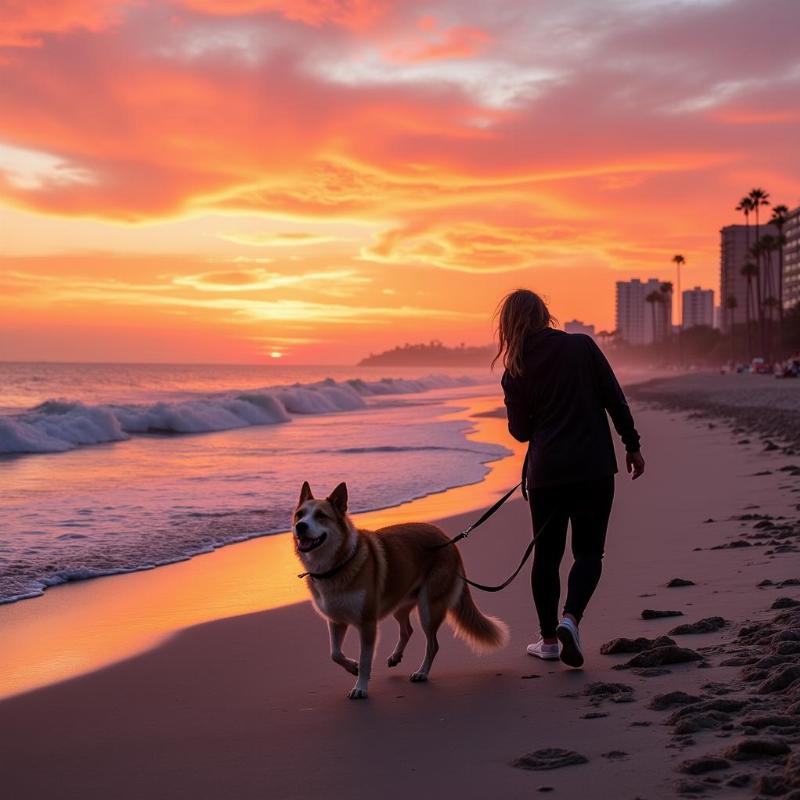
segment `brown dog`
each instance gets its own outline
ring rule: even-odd
[[[409,614],[416,605],[427,643],[425,657],[419,669],[411,675],[411,681],[426,681],[438,649],[437,632],[446,616],[458,635],[477,650],[502,646],[508,639],[508,630],[503,622],[482,614],[473,601],[469,588],[462,579],[463,564],[456,546],[439,547],[449,540],[444,532],[435,526],[423,523],[398,524],[371,531],[356,529],[347,515],[347,488],[343,482],[324,500],[314,498],[306,481],[302,486],[293,524],[296,551],[307,572],[307,582],[316,610],[328,620],[332,660],[359,678],[349,694],[350,699],[366,698],[379,620],[392,613],[399,624],[400,637],[388,663],[391,668],[399,664],[412,631]],[[361,649],[358,663],[344,656],[341,647],[349,625],[355,626],[360,633]]]

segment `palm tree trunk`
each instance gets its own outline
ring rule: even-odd
[[[762,264],[762,253],[759,246],[756,255],[757,274],[756,279],[757,309],[760,337],[760,342],[762,354],[766,352],[765,329],[765,319],[763,301],[764,295],[762,291],[762,286],[764,279]],[[755,236],[756,246],[760,241],[759,207],[757,202],[755,208],[756,221],[755,228]]]
[[[778,249],[778,337],[778,341],[777,348],[779,357],[783,357],[784,312],[783,305],[783,269],[784,265],[783,252],[783,245],[779,238]]]
[[[657,330],[656,315],[655,302],[650,303],[651,310],[652,326],[652,330],[653,344],[657,343],[657,336],[656,334]]]
[[[773,319],[774,315],[773,308],[773,290],[772,257],[771,250],[766,249],[764,253],[764,266],[765,270],[764,283],[765,327],[765,357],[770,363],[772,360],[772,347]]]
[[[763,353],[765,347],[764,324],[764,313],[762,287],[762,281],[761,256],[759,252],[756,262],[757,264],[757,269],[755,285],[756,291],[756,318],[758,323],[760,347]]]
[[[748,360],[752,360],[752,321],[751,317],[752,297],[752,277],[749,273],[747,277],[745,310],[746,322],[746,327],[747,349]]]

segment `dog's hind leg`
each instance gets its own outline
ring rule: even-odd
[[[442,598],[432,602],[429,600],[427,592],[424,588],[419,597],[418,606],[421,624],[427,640],[425,656],[419,669],[411,675],[410,680],[414,682],[426,681],[433,662],[439,649],[437,633],[445,618],[447,611],[447,604]]]
[[[348,628],[347,624],[335,623],[329,620],[328,624],[329,628],[331,651],[331,659],[353,675],[358,675],[358,665],[355,661],[344,656],[341,648]]]
[[[368,696],[367,688],[370,676],[377,634],[377,621],[364,621],[359,627],[361,642],[361,649],[358,667],[358,680],[349,694],[349,699],[362,699]]]
[[[388,661],[388,666],[393,667],[401,662],[405,648],[413,632],[409,616],[413,605],[408,605],[400,608],[393,614],[399,625],[400,632],[399,639],[393,652]]]

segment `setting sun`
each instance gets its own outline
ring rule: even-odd
[[[353,363],[372,350],[433,338],[482,346],[491,339],[490,313],[502,293],[525,284],[546,295],[561,321],[575,317],[609,330],[614,324],[614,282],[633,276],[672,279],[671,254],[685,251],[692,286],[717,284],[720,225],[730,223],[738,187],[768,182],[772,193],[795,205],[798,199],[796,70],[791,5],[776,3],[758,14],[769,36],[753,37],[751,13],[742,2],[666,4],[623,0],[606,5],[602,30],[587,29],[581,5],[549,10],[521,2],[507,3],[501,15],[478,3],[320,2],[181,0],[141,3],[113,0],[88,2],[6,4],[0,11],[0,269],[2,358],[23,360],[257,362],[278,352],[291,363]],[[709,49],[705,31],[724,29],[729,48]],[[668,76],[658,71],[665,58],[684,67]],[[103,74],[103,97],[96,95],[99,65]]]

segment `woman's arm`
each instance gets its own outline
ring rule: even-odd
[[[635,426],[631,412],[624,394],[609,363],[600,349],[590,336],[585,338],[589,344],[590,350],[598,379],[603,403],[611,418],[615,428],[624,443],[627,453],[638,453],[640,449],[640,438]]]
[[[513,438],[521,442],[529,441],[532,434],[532,421],[529,401],[524,390],[524,382],[521,377],[512,377],[506,369],[501,380],[507,413],[509,431]]]

